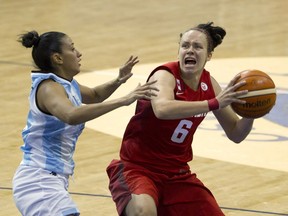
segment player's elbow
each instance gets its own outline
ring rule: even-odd
[[[239,140],[236,139],[232,140],[235,144],[239,144],[244,140]],[[231,140],[231,139],[230,138],[230,140]]]
[[[155,116],[159,119],[166,120],[164,119],[168,119],[168,116],[165,114],[166,113],[159,110],[155,111],[157,112],[154,111]]]
[[[229,136],[228,134],[227,136],[229,139],[230,140],[235,143],[238,144],[239,144],[246,138],[238,135],[233,135],[235,136],[231,135]]]
[[[169,114],[165,108],[163,105],[163,107],[159,106],[154,108],[153,109],[154,113],[157,118],[163,120],[169,119],[170,115]]]
[[[68,115],[66,116],[64,116],[66,117],[61,120],[67,124],[72,125],[76,125],[80,123],[75,117],[71,115],[72,116]]]
[[[70,125],[76,125],[82,123],[76,119],[70,118],[71,119],[67,119],[66,123]]]
[[[77,112],[76,114],[74,110],[72,111],[68,111],[59,119],[62,121],[67,124],[72,125],[76,125],[82,123],[82,119],[77,116]]]

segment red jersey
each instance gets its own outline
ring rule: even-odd
[[[157,118],[154,113],[150,101],[142,99],[137,101],[136,110],[135,114],[130,120],[125,131],[120,152],[120,158],[125,161],[142,165],[158,172],[173,173],[182,173],[189,170],[188,162],[192,160],[193,158],[192,146],[193,136],[197,128],[208,113],[205,113],[194,116],[188,118],[172,120],[162,120]],[[215,97],[215,94],[212,85],[209,71],[203,70],[197,91],[195,91],[185,84],[180,75],[180,71],[179,62],[170,62],[158,67],[152,71],[148,79],[158,70],[164,70],[171,73],[175,78],[176,83],[174,91],[175,100],[190,101],[201,101],[210,99]]]

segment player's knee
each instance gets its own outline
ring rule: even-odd
[[[157,216],[157,213],[156,208],[153,207],[148,205],[143,205],[143,203],[135,204],[135,202],[133,206],[126,206],[129,208],[126,208],[126,215],[129,216]]]
[[[153,209],[149,209],[148,207],[144,206],[135,206],[133,213],[131,216],[157,216],[157,214],[155,210]]]
[[[139,195],[132,194],[132,198],[126,207],[125,212],[127,216],[157,216],[157,209],[153,199],[150,195],[143,194]]]

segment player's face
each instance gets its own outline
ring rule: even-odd
[[[62,68],[67,74],[68,72],[70,76],[73,76],[79,73],[81,64],[80,63],[82,54],[76,49],[75,49],[73,41],[67,36],[65,36],[62,40],[62,47],[61,45],[62,51],[61,56],[63,61]]]
[[[179,46],[179,54],[178,54],[180,65],[181,71],[184,75],[186,74],[187,76],[196,73],[201,73],[207,61],[210,60],[211,55],[208,55],[208,42],[205,33],[195,30],[190,30],[182,35]]]

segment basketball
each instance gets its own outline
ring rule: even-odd
[[[244,80],[246,81],[246,84],[235,90],[237,91],[244,90],[248,89],[248,93],[237,98],[239,98],[246,101],[246,104],[232,103],[231,106],[234,111],[240,116],[248,118],[259,118],[269,113],[275,104],[276,100],[276,91],[274,82],[268,74],[259,70],[247,70],[240,72],[241,76],[239,78],[236,82],[237,83]]]

